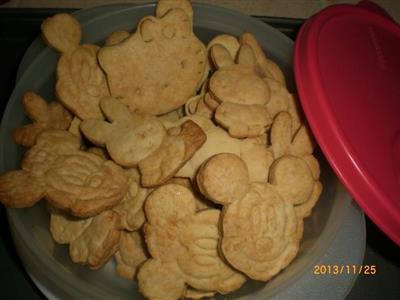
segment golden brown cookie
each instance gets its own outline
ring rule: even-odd
[[[206,136],[201,127],[192,121],[188,120],[182,124],[180,128],[175,128],[169,129],[169,134],[164,139],[159,148],[146,158],[140,161],[138,165],[141,175],[141,184],[145,187],[154,187],[162,184],[175,175],[185,162],[187,162],[206,141]],[[177,132],[173,132],[173,129],[177,129]]]
[[[221,44],[217,44],[211,47],[211,56],[213,60],[218,67],[218,69],[211,77],[209,83],[209,89],[215,99],[216,99],[220,102],[230,102],[240,104],[251,104],[264,105],[269,102],[270,94],[270,90],[268,85],[255,71],[255,60],[250,58],[243,59],[236,64],[233,59],[229,59],[230,55],[228,51]],[[253,53],[246,51],[247,56]]]
[[[223,208],[221,249],[224,256],[230,264],[247,275],[251,278],[256,280],[267,281],[277,274],[291,262],[298,252],[301,235],[297,233],[302,231],[297,228],[298,224],[296,214],[292,204],[282,199],[279,194],[272,186],[267,183],[253,183],[245,197],[230,204]]]
[[[129,279],[134,279],[139,267],[148,259],[148,255],[144,239],[139,231],[127,232],[129,231],[122,231],[119,242],[119,250],[115,253],[115,257],[117,264],[116,269],[119,276]]]
[[[268,110],[265,106],[257,105],[245,105],[228,102],[224,102],[218,106],[215,112],[215,118],[218,124],[227,129],[230,135],[235,138],[256,137],[264,134],[271,124],[272,120]]]
[[[161,122],[154,116],[143,113],[132,113],[121,103],[118,100],[111,97],[106,97],[100,100],[100,105],[107,118],[111,123],[105,121],[92,119],[83,121],[80,127],[83,134],[92,142],[97,145],[101,146],[105,145],[111,158],[117,163],[126,167],[133,167],[137,165],[139,161],[147,157],[159,148],[166,134],[166,131]]]
[[[50,210],[50,231],[53,238],[57,243],[64,244],[69,244],[81,235],[90,225],[93,219],[92,217],[86,218],[80,218],[72,216],[65,212],[52,207]]]
[[[34,146],[37,136],[46,129],[56,129],[65,130],[69,127],[72,120],[72,116],[62,105],[57,102],[48,103],[39,95],[33,92],[25,92],[22,98],[22,103],[26,114],[32,121],[32,123],[16,128],[14,132],[14,141],[18,144],[28,147]]]
[[[185,294],[186,284],[194,288],[205,291],[215,291],[225,294],[238,288],[245,282],[245,277],[231,269],[218,255],[217,246],[219,238],[218,225],[220,211],[212,209],[204,210],[196,213],[195,201],[191,192],[181,185],[169,184],[156,189],[147,199],[145,206],[147,221],[144,228],[146,243],[152,258],[146,261],[138,273],[139,288],[145,297],[152,299],[178,299]]]
[[[156,115],[166,113],[175,109],[184,104],[188,98],[194,95],[203,77],[205,70],[206,51],[204,46],[193,33],[191,18],[185,11],[179,8],[174,8],[169,10],[159,18],[149,16],[142,19],[139,23],[137,31],[121,43],[100,50],[98,56],[100,64],[106,73],[112,96],[116,97],[132,111],[139,110]],[[177,59],[169,59],[173,56]]]
[[[258,67],[258,71],[262,77],[270,77],[276,80],[285,86],[285,78],[283,73],[277,64],[273,61],[267,58],[261,46],[258,42],[253,34],[248,32],[244,32],[240,37],[240,45],[246,45],[250,46],[253,51],[256,58]]]
[[[201,166],[196,177],[197,184],[202,194],[212,201],[219,204],[228,204],[238,199],[240,199],[246,194],[248,189],[249,175],[247,167],[243,160],[239,156],[229,153],[221,153],[213,156],[204,163]]]
[[[69,211],[74,215],[80,217],[87,217],[95,215],[118,204],[126,192],[127,184],[125,175],[119,166],[108,160],[104,160],[96,155],[79,150],[80,144],[79,138],[66,131],[48,130],[40,134],[35,145],[26,153],[22,162],[22,170],[12,171],[0,176],[0,200],[9,207],[29,207],[35,204],[43,197],[54,206],[63,210]]]
[[[128,190],[126,194],[121,201],[117,206],[112,210],[119,214],[120,218],[121,228],[130,231],[138,230],[142,226],[145,221],[144,208],[143,209],[144,202],[147,196],[151,191],[151,190],[145,188],[140,185],[140,175],[136,168],[129,169],[125,169],[125,173],[128,179]]]
[[[90,118],[103,118],[99,105],[99,100],[103,97],[109,95],[107,83],[104,75],[97,62],[97,52],[100,47],[93,45],[79,45],[82,33],[80,23],[70,14],[61,13],[53,16],[45,20],[42,24],[42,33],[46,41],[53,47],[62,53],[57,65],[57,73],[56,94],[61,103],[82,120]]]
[[[94,217],[91,223],[81,235],[70,243],[69,253],[73,262],[87,265],[92,269],[97,269],[103,266],[115,253],[118,249],[120,234],[120,230],[118,228],[119,217],[114,211],[108,210]]]
[[[106,39],[105,42],[105,46],[112,46],[117,44],[128,38],[130,34],[128,31],[122,30],[112,32]]]

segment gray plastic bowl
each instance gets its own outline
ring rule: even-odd
[[[113,260],[99,271],[92,271],[85,267],[72,263],[68,255],[68,247],[55,244],[48,230],[49,216],[42,202],[31,209],[8,209],[10,226],[17,250],[27,270],[40,286],[47,296],[66,299],[142,299],[138,292],[136,283],[118,277],[115,272]],[[292,284],[323,255],[335,236],[350,206],[351,199],[323,158],[321,164],[324,192],[311,217],[306,220],[303,242],[298,256],[285,270],[268,283],[248,281],[238,292],[225,296],[220,299],[264,299],[277,294]],[[12,130],[28,121],[24,114],[20,99],[24,92],[30,90],[37,92],[47,99],[54,99],[55,71],[58,54],[45,46],[39,37],[28,50],[20,66],[19,79],[7,106],[1,125],[0,166],[2,172],[18,168],[24,150],[12,141]],[[195,4],[195,32],[205,44],[214,36],[221,33],[226,33],[238,36],[245,31],[253,32],[270,58],[278,63],[286,75],[289,89],[294,90],[292,67],[293,41],[275,29],[257,20],[237,12],[211,6]],[[132,30],[143,16],[154,14],[154,5],[137,6],[127,5],[110,5],[80,11],[74,14],[82,23],[84,35],[83,42],[101,45],[106,37],[113,31],[123,29]]]

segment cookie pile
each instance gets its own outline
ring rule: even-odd
[[[249,279],[268,281],[288,265],[297,254],[303,233],[303,219],[310,215],[322,191],[319,164],[313,155],[314,145],[306,125],[298,109],[294,95],[288,92],[283,74],[278,65],[266,57],[252,33],[243,33],[239,38],[226,34],[217,35],[206,46],[193,34],[193,10],[188,0],[159,0],[154,16],[143,17],[134,32],[118,31],[111,34],[102,46],[81,44],[82,31],[79,22],[69,14],[57,14],[42,23],[43,36],[47,43],[61,53],[57,66],[56,101],[48,102],[34,92],[26,92],[22,100],[25,111],[32,122],[15,130],[15,142],[28,148],[21,163],[21,169],[0,175],[0,200],[7,207],[31,207],[44,198],[50,215],[50,232],[57,243],[69,245],[69,253],[73,261],[97,270],[114,257],[119,276],[137,280],[141,293],[150,300],[212,297],[216,293],[226,294],[237,290]]]

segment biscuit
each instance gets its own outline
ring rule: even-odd
[[[185,103],[187,99],[194,95],[203,77],[205,71],[206,51],[204,46],[193,33],[191,18],[185,11],[179,8],[169,9],[162,17],[158,18],[149,16],[142,19],[139,23],[137,31],[121,43],[116,45],[102,48],[98,54],[99,62],[106,74],[112,96],[116,97],[132,111],[139,110],[156,115],[163,114],[176,109]],[[177,57],[171,61],[171,57]]]
[[[50,208],[50,231],[53,238],[57,243],[62,244],[69,244],[80,236],[90,225],[93,219],[92,217],[88,218],[78,218],[70,215],[63,211],[59,210],[55,208]]]
[[[297,253],[302,233],[302,230],[297,228],[298,223],[296,213],[292,203],[281,197],[276,186],[266,183],[249,183],[249,178],[245,164],[238,156],[231,154],[220,154],[213,157],[201,166],[196,178],[201,192],[212,201],[224,204],[221,221],[222,238],[220,242],[220,248],[225,258],[232,266],[241,271],[253,279],[267,281],[290,263]]]
[[[197,184],[202,194],[212,201],[219,204],[229,204],[237,199],[241,199],[248,191],[249,173],[246,165],[242,159],[236,155],[228,153],[221,153],[213,156],[204,163],[201,166],[196,177]]]
[[[167,184],[157,189],[150,194],[145,204],[147,222],[144,226],[145,240],[150,254],[152,258],[146,261],[138,273],[139,288],[145,297],[152,299],[178,299],[185,294],[186,284],[196,289],[207,291],[216,291],[224,294],[239,288],[245,282],[245,277],[228,266],[218,255],[217,246],[219,238],[218,225],[220,211],[213,209],[207,209],[196,213],[195,201],[191,192],[183,186],[172,184]]]
[[[164,139],[159,148],[150,155],[139,162],[138,167],[142,176],[141,179],[141,184],[145,187],[154,187],[162,184],[175,175],[178,171],[196,152],[206,141],[206,136],[202,129],[190,119],[182,124],[177,133],[172,133],[170,128],[169,133]]]
[[[120,218],[121,228],[130,231],[138,230],[142,226],[145,221],[144,209],[143,208],[144,202],[147,196],[151,191],[151,190],[145,188],[140,185],[140,175],[137,169],[132,168],[124,170],[127,178],[128,178],[128,188],[127,192],[118,205],[113,208],[113,211],[119,214]]]
[[[217,293],[213,292],[207,292],[198,290],[188,287],[185,292],[184,294],[184,298],[187,299],[195,299],[199,300],[204,298],[205,297],[209,298],[214,296]]]
[[[104,75],[97,62],[97,52],[100,47],[93,45],[79,45],[80,43],[82,32],[80,24],[72,15],[61,13],[53,16],[45,20],[42,24],[42,33],[46,41],[53,47],[62,53],[57,65],[57,71],[56,94],[60,102],[82,120],[90,118],[103,118],[99,105],[99,100],[103,97],[109,95],[107,83]]]
[[[267,108],[260,105],[245,105],[228,102],[224,102],[219,105],[215,112],[215,118],[216,122],[226,129],[232,137],[239,138],[252,137],[256,137],[264,134],[271,124],[272,123],[272,119]]]
[[[2,203],[10,207],[29,207],[35,204],[43,197],[54,206],[60,209],[65,210],[78,217],[87,217],[95,215],[118,204],[126,192],[127,187],[126,178],[122,169],[111,161],[102,159],[96,155],[79,150],[80,145],[79,138],[66,131],[48,130],[40,134],[35,145],[26,153],[22,162],[22,170],[12,171],[0,176],[0,196]]]
[[[46,129],[56,129],[65,130],[69,127],[72,120],[72,116],[62,105],[57,102],[48,103],[39,95],[33,92],[25,92],[22,98],[22,101],[25,113],[32,121],[32,123],[16,128],[14,132],[14,142],[23,146],[30,147],[35,144],[37,136]]]
[[[115,253],[118,249],[120,235],[120,231],[118,228],[118,215],[112,211],[108,210],[94,217],[91,223],[81,235],[70,243],[69,252],[72,261],[76,263],[87,265],[92,269],[98,269],[104,265]]]
[[[258,66],[258,71],[262,77],[270,77],[276,80],[285,86],[286,85],[285,80],[284,74],[276,63],[266,57],[264,52],[254,35],[248,32],[244,32],[240,37],[240,44],[243,45],[245,44],[251,47],[256,58]]]
[[[239,42],[237,38],[231,35],[227,34],[222,34],[215,36],[207,45],[207,50],[209,51],[214,45],[218,44],[223,46],[228,52],[230,56],[231,60],[235,60],[240,47],[240,46]]]
[[[137,165],[139,161],[147,157],[159,148],[166,134],[166,131],[161,122],[154,116],[143,113],[132,113],[121,103],[118,100],[111,97],[106,97],[100,100],[100,105],[107,118],[111,123],[105,121],[92,119],[83,121],[80,127],[83,134],[93,143],[99,146],[105,146],[111,158],[120,165],[127,167],[133,167]]]
[[[105,46],[112,46],[117,44],[128,38],[130,34],[128,31],[122,30],[112,32],[106,39],[105,42]]]
[[[134,279],[140,265],[144,263],[148,258],[148,254],[146,248],[145,242],[140,232],[136,231],[131,232],[123,231],[122,230],[119,242],[119,250],[115,254],[115,258],[117,263],[116,270],[118,274],[122,277],[129,279]]]
[[[243,272],[251,278],[256,280],[267,281],[277,274],[291,262],[297,254],[301,237],[302,230],[296,227],[303,225],[298,223],[295,211],[291,203],[282,199],[272,186],[267,183],[253,183],[244,198],[235,201],[223,208],[221,249],[224,256],[229,263],[237,269]]]
[[[286,87],[276,80],[268,77],[264,78],[264,79],[268,84],[270,88],[271,92],[270,99],[266,106],[268,110],[272,117],[275,117],[279,112],[284,111],[288,111],[289,109],[289,102],[291,102],[292,95],[289,92],[286,88]]]
[[[211,56],[216,63],[217,66],[220,65],[216,72],[214,72],[209,81],[209,89],[213,96],[220,102],[230,102],[240,104],[251,104],[264,105],[269,102],[270,94],[270,90],[267,84],[256,72],[254,68],[254,61],[250,58],[242,59],[241,62],[235,63],[233,59],[229,60],[230,55],[226,49],[220,44],[217,44],[211,47]],[[247,55],[252,52],[246,51]]]

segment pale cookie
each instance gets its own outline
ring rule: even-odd
[[[112,46],[117,44],[123,41],[128,38],[130,34],[128,31],[122,30],[112,32],[106,39],[105,42],[105,46]]]
[[[128,232],[122,230],[119,243],[119,250],[115,254],[117,264],[116,269],[117,273],[122,277],[129,279],[134,279],[140,265],[144,263],[148,258],[145,242],[142,236],[139,231]]]
[[[207,92],[208,93],[205,93],[203,100],[205,104],[212,112],[214,112],[220,104],[220,102],[217,102],[219,101],[215,99],[211,93]]]
[[[221,45],[228,50],[231,60],[235,60],[240,47],[240,46],[239,42],[237,38],[231,35],[227,34],[222,34],[215,36],[207,45],[207,50],[210,51],[211,47],[217,44]]]
[[[311,136],[306,127],[303,124],[296,132],[292,132],[292,122],[291,115],[287,112],[280,112],[274,119],[271,129],[271,133],[270,137],[271,141],[271,150],[273,151],[275,159],[277,159],[282,156],[286,154],[291,154],[297,156],[302,156],[312,154],[314,147],[313,141]]]
[[[71,122],[69,127],[68,127],[67,131],[78,137],[81,145],[81,150],[85,149],[85,145],[84,144],[82,135],[80,129],[80,125],[82,121],[78,118],[79,117],[74,116]]]
[[[51,208],[50,213],[50,231],[53,238],[57,243],[64,244],[69,244],[80,236],[90,225],[93,219],[94,218],[78,218],[70,215],[62,211],[55,208]]]
[[[151,190],[144,188],[140,185],[140,174],[135,168],[125,170],[125,173],[128,179],[128,190],[126,194],[121,201],[113,210],[119,214],[120,218],[121,227],[126,230],[132,231],[137,230],[142,226],[145,221],[144,209],[143,208],[144,202],[147,196],[151,191]]]
[[[71,111],[82,120],[89,118],[103,118],[99,105],[99,100],[103,97],[109,95],[107,83],[104,75],[97,62],[97,52],[99,47],[92,45],[79,45],[82,33],[81,27],[78,21],[72,15],[61,13],[47,19],[42,24],[42,31],[43,35],[49,44],[62,53],[57,65],[57,71],[56,94],[58,99]]]
[[[150,155],[139,162],[138,166],[141,174],[141,184],[145,187],[150,187],[157,186],[162,184],[175,175],[178,170],[187,162],[206,141],[206,136],[202,129],[197,124],[190,120],[188,120],[181,125],[177,132],[173,133],[169,130],[170,133],[165,137],[160,147]]]
[[[157,18],[160,18],[164,16],[169,10],[178,8],[183,10],[187,15],[193,23],[193,9],[190,1],[188,0],[159,0],[156,7],[156,11],[155,14]]]
[[[183,186],[173,184],[169,184],[156,189],[148,198],[145,204],[145,209],[147,220],[144,229],[146,243],[152,258],[146,261],[140,270],[138,275],[140,291],[149,299],[178,299],[185,294],[186,284],[196,289],[207,291],[215,291],[225,294],[237,289],[245,282],[245,277],[231,268],[219,257],[217,247],[219,238],[218,227],[220,211],[212,209],[204,210],[196,213],[195,201],[191,192]],[[171,283],[172,278],[175,283]]]
[[[91,147],[87,149],[87,152],[92,153],[106,160],[110,159],[110,158],[107,152],[104,148],[96,147]]]
[[[212,297],[217,293],[213,292],[208,292],[202,291],[188,287],[184,294],[184,299],[194,299],[199,300],[205,298],[210,298]]]
[[[215,205],[210,201],[204,197],[201,193],[197,191],[196,186],[194,186],[189,178],[175,177],[172,178],[165,183],[168,184],[178,184],[183,186],[192,191],[194,198],[196,202],[196,211],[199,211],[205,209],[211,208],[215,208]]]
[[[222,239],[220,245],[223,255],[230,264],[253,279],[267,281],[290,263],[297,253],[302,233],[302,228],[297,228],[298,224],[302,227],[302,222],[298,223],[296,213],[292,203],[283,199],[274,186],[267,183],[255,183],[249,184],[248,175],[244,177],[244,162],[237,156],[230,154],[228,155],[238,163],[223,161],[223,154],[215,156],[201,166],[197,179],[201,192],[214,201],[225,196],[229,201],[221,201],[224,205],[222,217]],[[205,176],[211,174],[210,179]]]
[[[255,72],[255,60],[250,58],[242,59],[241,62],[235,63],[233,59],[229,60],[230,55],[226,49],[220,44],[217,44],[211,47],[211,56],[216,63],[217,66],[221,66],[211,77],[209,83],[209,88],[214,98],[221,102],[225,102],[226,101],[239,104],[251,104],[264,105],[269,102],[270,94],[270,90],[268,84]],[[252,53],[248,51],[245,52],[251,55]]]
[[[228,102],[224,102],[215,110],[215,118],[216,122],[226,129],[232,137],[238,138],[251,137],[256,137],[264,134],[271,124],[272,120],[268,110],[265,106],[257,105],[245,105]]]
[[[166,131],[161,122],[154,116],[143,113],[132,113],[121,103],[118,100],[111,97],[106,97],[101,100],[100,105],[107,118],[111,123],[100,120],[84,120],[80,127],[83,134],[92,142],[97,145],[101,146],[105,145],[111,158],[117,163],[126,167],[132,167],[137,165],[139,161],[147,157],[159,148],[166,134]]]
[[[120,230],[118,229],[118,216],[114,211],[108,210],[94,217],[90,225],[80,236],[70,243],[69,253],[73,262],[87,265],[92,269],[97,269],[103,266],[115,253],[118,249],[120,234]]]
[[[249,182],[267,182],[269,174],[269,170],[274,160],[272,152],[267,149],[264,144],[255,143],[249,140],[244,140],[240,142],[240,156],[246,164],[249,172]]]
[[[285,155],[274,161],[270,169],[269,182],[274,185],[283,199],[295,205],[301,204],[307,201],[311,196],[314,184],[314,179],[311,171],[306,162],[302,159],[298,157],[289,155]]]
[[[247,275],[251,278],[256,280],[267,281],[277,274],[293,260],[298,251],[302,231],[297,228],[298,224],[296,214],[292,204],[282,199],[272,186],[267,183],[253,183],[245,197],[230,204],[224,207],[223,211],[221,249],[224,256],[230,264]]]
[[[228,153],[222,153],[213,156],[204,163],[201,166],[196,177],[197,184],[202,194],[212,201],[219,204],[228,204],[238,199],[241,199],[248,191],[249,173],[246,165],[242,159],[236,155]]]
[[[166,113],[179,107],[185,103],[187,99],[194,95],[201,83],[205,71],[206,53],[205,47],[194,35],[190,16],[183,10],[179,8],[174,8],[167,11],[161,18],[157,18],[149,16],[142,19],[139,24],[137,31],[121,43],[113,46],[102,48],[99,52],[98,57],[100,64],[107,75],[111,95],[119,99],[132,111],[139,110],[156,115]]]
[[[28,147],[34,146],[37,136],[46,129],[57,129],[64,130],[68,128],[72,120],[72,116],[62,105],[57,102],[48,103],[39,95],[33,92],[25,92],[22,98],[22,103],[26,114],[32,121],[32,123],[16,128],[14,132],[14,141],[18,144]]]
[[[289,103],[291,100],[292,96],[283,84],[282,84],[276,80],[268,77],[264,78],[264,79],[268,84],[270,88],[271,92],[270,100],[266,106],[268,110],[272,117],[275,117],[279,112],[284,111],[288,111],[289,109]]]
[[[285,78],[283,73],[277,64],[273,61],[267,58],[262,48],[258,42],[253,34],[247,32],[240,35],[240,44],[242,45],[246,44],[246,45],[250,46],[253,51],[256,58],[258,67],[258,71],[262,77],[270,77],[276,80],[285,86]]]
[[[2,202],[9,207],[28,207],[34,205],[43,197],[57,208],[68,211],[72,214],[79,217],[87,217],[95,215],[118,204],[126,193],[127,187],[126,177],[122,169],[111,161],[102,159],[96,155],[79,150],[80,145],[79,138],[66,131],[48,130],[39,135],[37,142],[24,156],[21,170],[8,172],[0,177],[0,197]]]

